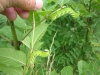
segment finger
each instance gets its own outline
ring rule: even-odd
[[[42,8],[43,4],[43,1],[41,0],[0,0],[0,14],[2,12],[7,8],[12,7],[16,7],[20,8],[24,10],[31,10],[38,9]]]
[[[9,0],[13,2],[12,3],[11,5],[14,7],[17,7],[22,9],[25,10],[31,10],[38,9],[42,8],[43,4],[43,1],[41,0]]]
[[[7,17],[8,19],[12,21],[16,19],[17,15],[15,9],[12,7],[10,8],[5,9],[4,13]]]
[[[41,0],[36,0],[35,8],[34,9],[36,10],[41,9],[43,5],[43,1]]]
[[[19,8],[15,8],[16,12],[18,13],[20,17],[24,19],[28,18],[29,15],[29,11],[23,10]]]

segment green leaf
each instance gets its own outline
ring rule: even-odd
[[[9,67],[4,65],[0,65],[0,71],[2,71],[8,74],[13,75],[23,75],[23,68],[21,67],[13,67],[9,66]]]
[[[21,42],[29,48],[31,48],[31,38],[32,37],[28,36]]]
[[[57,5],[58,3],[61,7],[62,6],[70,1],[71,0],[57,0],[54,2],[57,2]]]
[[[88,65],[85,61],[81,60],[78,62],[78,65],[79,75],[86,75],[87,69],[88,69]]]
[[[86,9],[83,4],[79,4],[78,3],[77,8],[80,12],[81,14],[82,15],[84,16],[89,15],[89,13]]]
[[[85,24],[83,20],[79,20],[78,22],[80,26],[87,26],[87,25],[86,22]]]
[[[34,46],[34,51],[37,50],[39,50],[41,47],[43,43],[44,42],[37,42]]]
[[[69,51],[72,56],[76,59],[77,59],[77,57],[75,53],[73,52],[75,51]]]
[[[33,41],[34,39],[33,45],[37,44],[35,43],[37,42],[42,38],[46,31],[48,26],[50,26],[44,23],[43,23],[41,24],[35,28],[34,36]],[[25,44],[27,47],[31,48],[31,38],[32,37],[28,36],[22,41],[24,45]]]
[[[32,12],[34,11],[31,11],[29,16],[26,20],[26,22],[27,24],[32,26],[33,24],[33,15],[34,13],[35,23],[37,27],[40,23],[40,17],[38,12],[36,11]]]
[[[40,17],[38,12],[36,11],[34,11],[35,22],[36,26],[40,25]]]
[[[56,41],[55,39],[54,44],[57,48],[61,46],[59,41],[57,39]]]
[[[37,42],[42,38],[46,31],[48,26],[50,25],[43,23],[42,24],[37,27],[36,27],[34,35],[34,40],[33,38],[34,42],[33,43],[35,44]]]
[[[66,66],[68,67],[64,67],[61,71],[61,75],[73,75],[73,68],[70,66]]]
[[[83,1],[86,5],[87,3],[88,5],[90,0],[84,0]]]
[[[0,34],[3,35],[8,38],[12,40],[13,40],[11,31],[10,26],[4,26],[4,27],[0,29]],[[18,36],[17,35],[18,39],[19,41],[22,37],[22,32],[17,29],[16,28],[16,33]]]
[[[89,72],[92,74],[97,74],[99,69],[100,72],[99,68],[100,66],[99,62],[100,63],[99,61],[93,61],[95,62],[91,62],[89,65]]]
[[[58,75],[56,71],[55,70],[51,72],[50,75]]]
[[[39,15],[43,16],[47,16],[51,11],[49,10],[47,11],[43,11],[39,12],[38,11]]]
[[[11,31],[10,26],[4,26],[4,27],[0,29],[0,34],[6,36],[8,38],[12,39],[12,35]]]
[[[33,18],[33,14],[32,10],[29,14],[29,16],[26,20],[26,24],[28,25],[31,25],[32,27]]]
[[[33,27],[28,25],[24,22],[26,21],[24,20],[19,16],[17,14],[17,18],[14,22],[15,26],[18,28],[19,28],[23,31],[24,30],[31,29]]]
[[[6,16],[0,14],[0,28],[1,28],[6,25],[7,25],[7,20]]]
[[[19,15],[17,15],[17,19],[14,21],[15,25],[20,27],[21,26],[22,27],[23,26],[24,28],[25,22]]]
[[[24,66],[26,63],[26,56],[23,52],[19,51],[9,48],[0,48],[0,63],[5,65],[8,66],[12,66],[17,67]]]

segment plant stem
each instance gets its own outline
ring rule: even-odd
[[[89,14],[91,11],[92,0],[90,0],[89,7]]]
[[[14,46],[16,50],[20,50],[20,49],[17,37],[15,29],[14,22],[12,21],[10,21],[11,30],[14,43]]]
[[[31,37],[32,35],[31,42],[31,48],[29,53],[29,57],[27,61],[27,64],[24,69],[24,74],[22,75],[26,75],[27,72],[30,66],[30,75],[32,75],[33,72],[34,62],[33,65],[31,65],[29,64],[30,58],[32,56],[30,56],[33,51],[34,45],[34,38],[35,26],[35,19],[34,15],[35,15],[33,11],[33,23],[34,21],[32,28],[25,36],[21,41],[23,41],[27,36],[30,32],[32,32]]]
[[[46,75],[50,75],[51,70],[54,59],[55,55],[54,53],[51,63],[50,63],[50,59],[51,55],[50,56],[52,49],[52,47],[54,43],[55,38],[57,34],[58,30],[55,32],[53,39],[52,38],[52,42],[50,48],[50,53],[47,60],[47,64],[48,72],[47,70]],[[50,64],[50,68],[49,65]]]
[[[50,48],[50,53],[48,57],[47,63],[47,67],[48,67],[50,59],[50,56],[53,44],[54,44],[54,40],[58,31],[59,30],[57,30],[54,35]]]
[[[32,33],[32,37],[31,48],[31,54],[33,52],[34,44],[34,39],[35,27],[35,14],[33,12],[33,23],[34,21],[32,29],[33,30]]]
[[[32,75],[33,71],[34,65],[31,65],[30,68],[30,75]]]
[[[91,17],[87,18],[87,31],[86,38],[86,42],[89,42],[89,36],[90,30],[90,26],[92,22],[91,21]],[[92,0],[90,0],[88,12],[91,13],[91,10]]]

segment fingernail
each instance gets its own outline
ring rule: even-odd
[[[43,1],[41,0],[36,0],[36,4],[34,9],[37,10],[41,9],[43,5]]]

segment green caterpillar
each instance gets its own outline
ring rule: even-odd
[[[72,8],[66,8],[65,6],[61,8],[52,13],[49,17],[49,18],[53,21],[59,17],[64,15],[65,14],[69,14],[74,18],[78,18],[80,14],[79,12],[75,12]]]
[[[26,66],[24,68],[24,75],[27,73],[28,69],[31,65],[35,65],[34,64],[35,59],[37,56],[46,57],[50,54],[49,50],[45,49],[44,51],[40,51],[40,50],[35,51],[32,53],[30,55],[27,62]]]
[[[35,59],[37,56],[46,57],[49,55],[49,50],[45,49],[44,51],[39,51],[41,50],[35,51],[32,53],[31,54],[28,59],[28,64],[31,64],[29,65],[34,64]]]

